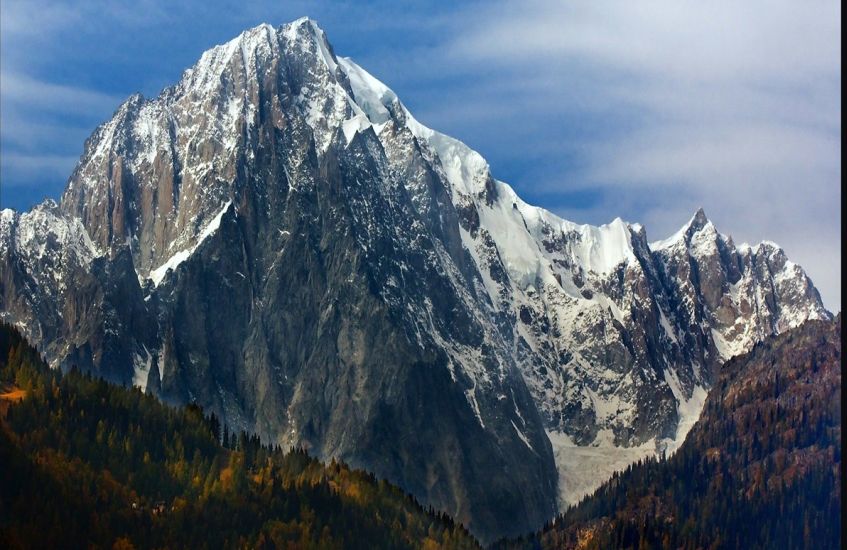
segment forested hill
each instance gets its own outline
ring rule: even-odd
[[[839,549],[841,528],[841,314],[835,321],[810,321],[795,329],[757,345],[751,352],[727,362],[708,398],[701,417],[678,452],[669,459],[639,463],[606,483],[594,494],[531,539],[500,544],[504,547],[565,548],[654,548],[658,549],[775,548]]]
[[[381,548],[478,548],[466,530],[446,516],[424,509],[403,491],[368,474],[334,462],[325,466],[302,451],[285,452],[262,445],[256,437],[229,434],[213,416],[206,417],[198,407],[170,408],[138,390],[116,386],[74,370],[65,374],[49,370],[37,353],[13,327],[0,324],[0,547],[6,548]]]

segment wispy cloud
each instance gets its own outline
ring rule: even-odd
[[[595,0],[589,2],[549,0],[467,2],[450,6],[428,2],[260,2],[254,3],[147,0],[130,4],[93,0],[64,3],[41,0],[3,0],[0,22],[3,184],[46,185],[55,196],[68,174],[59,174],[81,150],[83,138],[133,91],[153,94],[172,81],[206,49],[261,21],[279,24],[306,14],[318,19],[340,55],[350,55],[393,88],[423,122],[466,141],[489,159],[496,177],[511,182],[526,199],[580,222],[602,223],[618,216],[644,223],[653,239],[670,234],[701,205],[720,228],[738,241],[776,240],[812,275],[830,309],[840,309],[841,7],[836,0],[789,1]]]
[[[77,161],[79,157],[63,155],[30,155],[15,153],[8,153],[3,155],[4,169],[18,177],[19,181],[30,181],[31,177],[43,178],[46,176],[61,179],[66,178]]]
[[[68,114],[89,114],[93,112],[101,112],[105,109],[115,109],[124,98],[116,95],[107,94],[92,90],[40,80],[24,74],[3,71],[0,75],[3,93],[2,102],[9,104],[14,104],[20,108]]]
[[[92,90],[40,80],[24,74],[4,70],[0,71],[0,111],[3,115],[0,131],[0,183],[4,188],[4,200],[15,193],[15,189],[27,189],[20,194],[29,201],[39,200],[44,196],[57,196],[62,189],[82,150],[84,141],[96,123],[108,117],[121,102],[119,97]],[[42,188],[43,193],[36,193],[34,187]]]
[[[677,0],[565,2],[536,0],[527,2],[500,2],[478,7],[461,20],[462,27],[441,46],[452,73],[466,72],[471,85],[449,92],[472,106],[467,110],[459,109],[457,130],[468,132],[477,148],[507,157],[533,159],[511,175],[516,188],[548,207],[577,220],[599,223],[618,215],[646,223],[653,238],[665,235],[686,221],[695,207],[702,205],[720,228],[740,241],[774,240],[782,244],[793,258],[808,268],[830,308],[840,309],[840,278],[827,275],[840,272],[840,114],[840,3],[830,0],[816,0],[800,5],[790,1],[708,2]],[[457,104],[449,98],[443,105],[428,102],[425,116],[449,125]],[[592,200],[568,204],[576,190],[599,190]],[[502,136],[491,131],[499,120]]]

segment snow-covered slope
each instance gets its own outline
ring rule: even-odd
[[[561,501],[573,504],[616,470],[649,453],[676,450],[697,419],[715,369],[729,357],[749,350],[756,341],[809,319],[829,317],[806,274],[771,243],[736,248],[699,211],[681,230],[666,240],[648,244],[643,227],[616,219],[602,227],[575,224],[521,200],[507,184],[493,179],[484,158],[460,142],[423,126],[403,107],[395,93],[349,59],[342,59],[341,66],[348,75],[354,96],[379,136],[389,124],[405,125],[420,143],[426,144],[427,154],[451,185],[453,202],[459,210],[472,212],[462,223],[463,244],[471,253],[493,307],[515,321],[514,350],[527,383],[546,422],[562,476]]]
[[[262,24],[207,52],[177,83],[152,100],[133,95],[90,137],[60,203],[19,215],[5,210],[0,217],[0,309],[5,318],[19,323],[55,365],[77,363],[175,402],[198,401],[233,427],[253,430],[280,444],[307,446],[322,457],[338,456],[393,479],[426,501],[449,510],[485,538],[530,530],[573,501],[637,457],[677,447],[698,416],[705,394],[722,362],[768,335],[828,314],[808,277],[773,244],[735,246],[699,212],[673,237],[650,245],[643,227],[617,219],[598,227],[573,223],[522,201],[509,185],[492,177],[486,160],[462,142],[421,125],[391,90],[348,58],[338,58],[316,22],[304,18],[277,28]]]

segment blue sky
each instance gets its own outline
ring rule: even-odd
[[[720,230],[740,242],[776,241],[808,271],[831,310],[840,310],[841,39],[840,2],[833,0],[786,1],[606,0],[575,2],[545,0],[469,2],[274,2],[186,1],[143,0],[131,2],[4,0],[0,4],[0,177],[2,206],[22,209],[60,194],[89,134],[132,92],[151,97],[173,82],[208,49],[263,21],[278,25],[306,14],[319,21],[338,55],[350,56],[393,89],[421,122],[467,142],[490,162],[494,176],[512,184],[523,198],[577,222],[604,223],[617,216],[645,224],[650,240],[668,236],[702,206]]]

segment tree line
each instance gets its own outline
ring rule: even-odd
[[[420,505],[413,497],[384,480],[335,460],[325,465],[301,449],[283,450],[243,431],[235,433],[197,405],[172,408],[136,388],[120,387],[73,368],[64,374],[49,367],[13,326],[0,322],[0,395],[12,389],[24,391],[24,399],[6,404],[0,427],[0,548],[316,548],[479,548],[474,538],[447,515]]]

